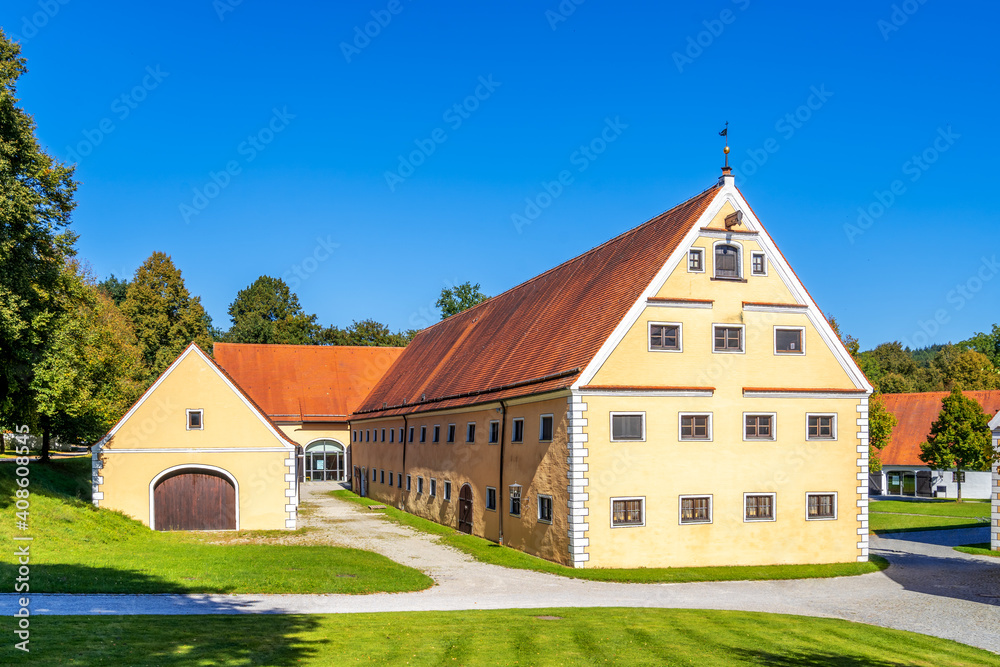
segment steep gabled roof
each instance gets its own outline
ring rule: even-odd
[[[942,408],[942,401],[951,392],[925,392],[917,393],[887,394],[883,396],[886,409],[897,417],[898,422],[893,431],[889,444],[881,451],[880,458],[883,465],[902,465],[927,466],[919,458],[921,443],[925,442],[930,431],[931,425],[937,418]],[[1000,390],[989,390],[985,391],[963,391],[964,395],[977,401],[988,416],[992,417],[1000,411]]]
[[[213,347],[216,360],[273,420],[280,422],[346,422],[347,418],[400,355],[404,348],[336,346],[240,344],[218,343]]]
[[[359,418],[395,415],[474,404],[570,388],[715,197],[721,186],[716,185],[649,221],[486,302],[425,329],[414,338],[390,372],[383,377],[354,413]]]

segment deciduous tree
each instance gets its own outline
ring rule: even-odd
[[[306,315],[297,297],[281,279],[262,275],[248,287],[239,291],[228,311],[232,321],[232,327],[224,336],[224,341],[237,343],[284,344],[309,344],[320,330],[315,315]]]
[[[467,281],[453,288],[444,288],[435,305],[441,309],[441,320],[457,314],[489,299],[489,297],[480,291],[480,283],[474,285]]]
[[[882,395],[876,392],[869,399],[868,411],[869,441],[869,471],[873,473],[881,471],[882,467],[880,456],[881,451],[891,440],[892,431],[898,421],[894,414],[886,409]]]
[[[964,471],[973,470],[988,470],[993,456],[989,419],[978,402],[964,395],[957,387],[942,402],[942,408],[937,419],[933,422],[926,441],[920,445],[921,449],[920,459],[936,470],[956,469],[958,482],[958,501],[962,502],[961,487],[961,478]]]

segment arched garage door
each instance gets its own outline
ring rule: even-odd
[[[201,469],[182,469],[169,473],[158,480],[154,488],[154,526],[156,530],[166,531],[179,530],[231,530],[237,527],[236,514],[237,500],[235,488],[231,480],[217,472]]]

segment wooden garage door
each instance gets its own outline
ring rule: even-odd
[[[232,483],[225,477],[202,470],[188,470],[175,473],[160,480],[154,490],[154,521],[156,530],[223,530],[236,528],[236,494]]]

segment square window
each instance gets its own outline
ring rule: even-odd
[[[775,327],[774,332],[775,350],[775,354],[788,355],[801,355],[805,353],[804,346],[804,328],[800,327],[788,328],[781,328]]]
[[[427,430],[426,426],[421,426],[420,429],[420,442],[422,443],[426,442],[426,434]]]
[[[807,520],[833,520],[837,518],[837,512],[836,493],[807,493],[807,512],[806,516]]]
[[[521,486],[516,484],[509,486],[509,513],[511,516],[520,517],[521,513]]]
[[[611,498],[611,505],[612,527],[636,527],[645,525],[645,513],[644,511],[645,497],[634,497],[632,498]]]
[[[447,442],[451,443],[455,442],[455,438],[456,426],[455,424],[449,424],[447,428]]]
[[[680,496],[680,524],[701,523],[712,523],[712,496]]]
[[[417,493],[421,495],[424,491],[424,480],[422,476],[418,476],[417,481]]]
[[[524,418],[515,418],[512,423],[512,437],[511,441],[514,443],[519,443],[523,442],[524,432]]]
[[[494,512],[497,508],[497,497],[496,488],[492,487],[486,487],[486,509]]]
[[[681,414],[679,421],[679,440],[712,440],[711,413],[706,414]]]
[[[430,478],[429,483],[430,481],[429,488],[429,494],[432,498],[436,496],[436,478]]]
[[[763,414],[750,414],[744,413],[744,440],[775,440],[775,416],[773,413]]]
[[[467,434],[466,443],[475,443],[476,427],[476,422],[469,422],[467,425]]]
[[[433,442],[436,443],[440,442],[440,427],[439,425],[435,425],[433,431]]]
[[[714,333],[714,339],[713,352],[720,352],[741,353],[744,351],[743,346],[743,326],[734,326],[716,325],[713,327]]]
[[[767,276],[767,262],[764,253],[760,252],[751,252],[752,263],[752,274],[756,276]]]
[[[775,521],[775,494],[771,493],[763,494],[752,494],[748,493],[744,495],[744,522],[761,521]]]
[[[694,248],[688,251],[688,272],[704,272],[704,250],[700,248]]]
[[[500,432],[500,421],[491,421],[489,424],[489,438],[488,442],[491,444],[496,444],[499,442]]]
[[[414,442],[415,432],[415,427],[410,426],[412,427],[409,427],[408,436],[408,440],[409,444]]]
[[[203,409],[188,409],[186,413],[187,430],[204,430],[203,413]]]
[[[411,491],[412,489],[412,478],[410,474],[406,474],[406,491]]]
[[[539,440],[543,442],[553,440],[553,415],[543,415],[540,417],[539,436]]]
[[[681,325],[669,323],[649,323],[649,351],[681,351]]]
[[[553,517],[553,500],[551,495],[538,495],[538,521],[542,523],[552,523]]]
[[[444,501],[451,501],[451,492],[452,486],[450,481],[444,481]]]
[[[645,413],[611,413],[611,441],[641,441],[645,440],[645,422],[644,424]]]
[[[815,415],[811,414],[807,416],[807,439],[812,440],[832,440],[836,439],[836,415],[832,414],[826,415]]]

